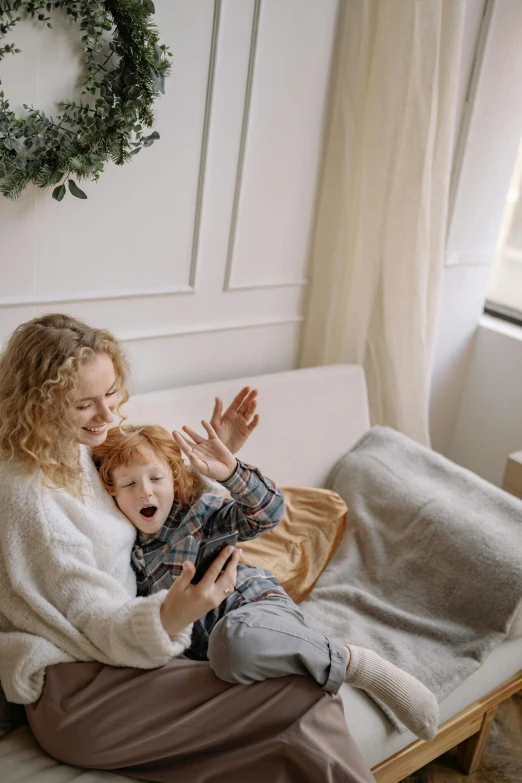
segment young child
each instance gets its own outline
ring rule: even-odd
[[[217,436],[211,425],[204,421],[207,439],[185,426],[185,435],[175,431],[172,438],[167,431],[157,425],[135,426],[126,424],[110,430],[104,443],[94,449],[93,457],[103,483],[121,510],[138,530],[131,562],[137,574],[138,595],[147,595],[168,587],[182,573],[184,561],[195,562],[200,540],[219,534],[238,530],[240,541],[251,539],[275,526],[283,517],[284,502],[281,492],[258,469],[237,460]],[[238,564],[236,588],[214,609],[194,623],[190,646],[185,652],[185,656],[199,660],[209,660],[214,671],[222,679],[232,682],[247,683],[290,674],[309,674],[327,691],[336,694],[344,681],[368,691],[387,705],[408,728],[423,739],[430,739],[437,733],[438,707],[434,695],[413,677],[369,650],[328,638],[308,627],[298,606],[289,598],[272,573]],[[206,492],[200,474],[219,482],[231,493],[231,499]],[[183,458],[184,453],[195,471],[191,471]]]

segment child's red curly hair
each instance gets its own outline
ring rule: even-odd
[[[184,460],[180,449],[172,437],[163,427],[156,425],[131,425],[126,423],[109,430],[106,441],[93,449],[92,456],[104,486],[111,495],[115,495],[113,477],[115,468],[126,466],[147,464],[148,460],[143,451],[145,447],[169,466],[173,480],[175,500],[182,505],[191,505],[203,490],[203,482],[199,475],[190,470]]]

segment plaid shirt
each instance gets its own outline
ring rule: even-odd
[[[195,562],[199,544],[202,539],[237,530],[239,541],[252,539],[275,526],[284,516],[284,500],[279,489],[257,469],[238,461],[235,473],[226,481],[220,483],[232,494],[232,499],[204,492],[191,506],[174,503],[165,523],[153,539],[145,539],[139,530],[132,552],[132,564],[137,575],[138,595],[143,596],[171,587],[173,580],[181,574],[183,561]],[[266,599],[270,595],[287,596],[271,572],[258,568],[249,568],[239,564],[235,591],[215,609],[194,623],[190,648],[184,652],[189,658],[206,661],[209,633],[221,617],[243,604]]]

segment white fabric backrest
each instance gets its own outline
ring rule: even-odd
[[[331,468],[342,455],[347,452],[369,427],[369,417],[365,379],[362,368],[355,365],[332,365],[205,384],[134,395],[124,408],[130,422],[139,424],[152,423],[160,424],[171,431],[187,424],[197,431],[203,432],[200,422],[202,418],[210,418],[215,396],[222,397],[226,407],[242,386],[248,385],[259,390],[260,425],[240,453],[241,459],[257,466],[278,484],[305,486],[322,486]]]

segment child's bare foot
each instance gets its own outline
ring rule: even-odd
[[[346,682],[353,686],[367,691],[382,701],[407,728],[422,739],[429,740],[436,736],[439,716],[439,708],[434,695],[419,681],[411,675],[381,657],[372,650],[352,645],[345,645],[348,655]]]

